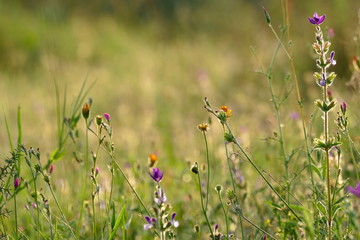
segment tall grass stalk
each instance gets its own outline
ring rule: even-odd
[[[305,121],[305,116],[303,108],[303,101],[301,95],[296,73],[294,61],[292,48],[292,44],[289,44],[287,49],[276,32],[271,23],[268,20],[268,24],[275,37],[285,52],[289,60],[291,71],[292,78],[294,83],[297,100],[299,108],[302,125],[305,147],[308,163],[308,169],[312,186],[313,191],[316,190],[312,167],[313,166],[313,162],[309,145],[308,135],[307,133]],[[287,42],[291,42],[290,33],[290,19],[289,0],[285,0],[285,5],[286,30],[287,36]]]

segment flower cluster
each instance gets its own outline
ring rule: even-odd
[[[317,54],[316,65],[320,70],[319,72],[314,72],[313,75],[319,87],[321,87],[323,91],[323,99],[317,99],[314,104],[323,112],[324,116],[324,121],[328,122],[328,112],[334,108],[337,102],[333,98],[331,93],[328,89],[333,83],[337,75],[333,72],[328,72],[329,67],[336,64],[335,55],[334,51],[329,52],[331,44],[330,42],[325,40],[320,25],[325,19],[325,15],[320,16],[316,13],[314,13],[313,17],[308,19],[310,23],[316,25],[315,41],[312,46],[316,54]],[[314,141],[315,145],[315,148],[321,149],[325,151],[329,150],[333,147],[341,144],[336,138],[332,137],[327,137],[326,133],[326,139],[320,139],[316,138]],[[328,131],[327,127],[323,130]]]
[[[151,178],[157,183],[155,192],[154,193],[154,204],[153,209],[154,213],[155,213],[153,217],[149,216],[145,216],[146,224],[144,224],[144,229],[147,230],[152,229],[160,231],[160,234],[163,235],[167,234],[170,238],[174,238],[175,236],[173,232],[173,228],[179,227],[179,222],[175,220],[176,214],[174,211],[170,215],[171,205],[167,203],[167,198],[165,192],[159,184],[163,177],[163,174],[160,169],[154,167],[150,173]]]

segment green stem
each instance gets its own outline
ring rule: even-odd
[[[201,201],[202,210],[207,223],[209,229],[211,234],[211,238],[214,240],[215,240],[215,236],[214,235],[210,224],[208,219],[206,211],[204,206],[202,194],[202,190],[201,183],[200,175],[199,173],[195,174],[197,175],[199,187],[199,190]]]
[[[218,197],[223,211],[225,219],[226,226],[226,230],[227,232],[226,238],[229,239],[229,228],[228,217],[225,209],[221,198],[220,191],[216,191],[218,192]]]
[[[207,210],[209,195],[210,176],[210,161],[208,145],[207,139],[205,131],[203,131],[203,135],[206,149],[207,167],[208,172],[207,177],[207,184],[206,199],[205,210]]]
[[[15,239],[18,239],[18,227],[17,212],[17,207],[16,194],[16,190],[15,188],[14,195],[14,205],[15,221]]]
[[[227,144],[228,143],[224,142],[225,148],[225,150],[227,161],[228,166],[231,180],[236,199],[236,202],[241,208],[240,203],[237,194],[235,184],[234,178],[232,172],[231,166],[230,159],[228,151]],[[242,239],[245,239],[245,235],[242,220],[242,215],[240,215],[239,218],[240,225],[241,229]],[[222,125],[224,134],[226,133],[225,128],[223,123]]]
[[[295,212],[286,201],[277,191],[266,178],[257,166],[245,151],[241,146],[238,141],[235,137],[232,132],[227,122],[225,124],[229,132],[232,136],[234,136],[234,142],[237,147],[238,147],[245,157],[255,169],[258,173],[263,179],[269,187],[279,198],[294,215],[298,220],[302,222],[302,220]]]

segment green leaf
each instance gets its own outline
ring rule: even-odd
[[[108,239],[109,240],[111,240],[115,238],[117,230],[119,227],[121,223],[122,218],[123,219],[125,212],[126,204],[124,204],[118,216],[114,226],[110,235]]]

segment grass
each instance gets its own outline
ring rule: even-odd
[[[1,162],[1,211],[0,232],[14,239],[151,239],[155,238],[202,239],[230,234],[224,239],[261,239],[265,236],[275,239],[325,239],[328,234],[329,214],[332,219],[332,239],[358,239],[359,227],[356,197],[347,193],[345,187],[357,185],[358,179],[359,114],[356,110],[358,90],[345,85],[355,71],[349,64],[358,46],[352,39],[358,34],[354,4],[330,1],[325,5],[306,1],[300,6],[287,0],[266,7],[271,17],[271,29],[267,24],[260,4],[232,1],[225,5],[216,1],[191,10],[179,6],[175,22],[166,22],[159,17],[149,21],[122,19],[106,13],[93,18],[78,12],[61,12],[61,7],[45,5],[30,10],[19,4],[1,2],[0,13],[0,49],[4,50],[0,60],[0,91],[3,113],[0,120]],[[314,38],[314,30],[306,20],[315,10],[328,14],[322,30],[332,27],[335,31],[331,48],[336,51],[337,65],[332,69],[339,75],[331,88],[339,103],[335,111],[329,112],[329,136],[339,132],[343,139],[341,149],[325,155],[314,149],[313,138],[322,136],[323,128],[321,113],[313,103],[321,94],[312,76],[315,66],[311,45]],[[150,178],[148,157],[153,152],[158,158],[154,166],[165,172],[160,186]],[[338,129],[336,121],[341,101],[346,101],[349,124],[346,129]],[[208,97],[214,111],[226,112],[219,107],[226,106],[232,109],[231,118],[221,119],[219,112],[207,113],[203,108],[203,97]],[[83,121],[81,109],[90,96],[92,100],[89,120]],[[165,191],[169,205],[154,202],[154,191]],[[211,129],[200,134],[196,126],[206,121]],[[162,224],[148,223],[145,217],[162,218]],[[20,176],[20,186],[14,195],[13,180]],[[190,169],[194,162],[198,162],[198,175],[194,176]],[[96,125],[96,115],[102,116],[102,124]],[[106,112],[112,116],[108,123],[102,114]],[[39,155],[30,151],[30,147],[41,149]],[[214,189],[221,184],[221,192]],[[298,87],[293,81],[297,75]],[[143,230],[146,223],[151,229]],[[174,221],[180,221],[176,229]],[[55,170],[50,173],[50,164]]]

